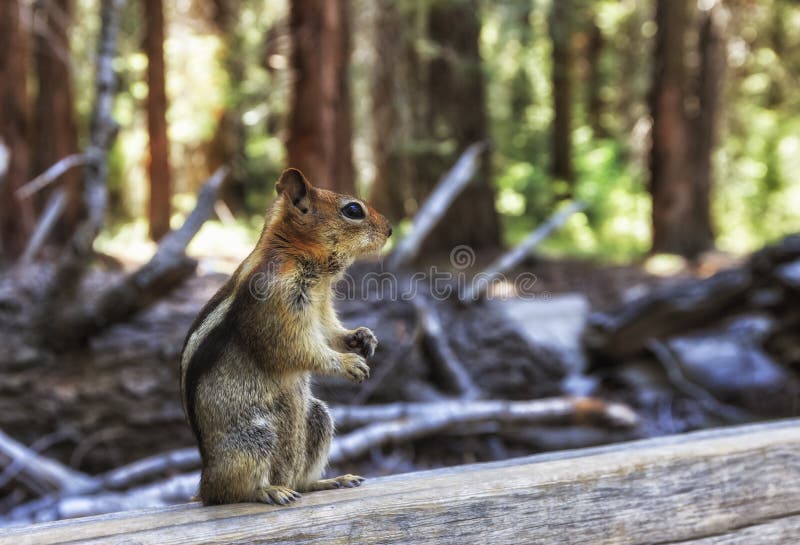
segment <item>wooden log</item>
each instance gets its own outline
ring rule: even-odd
[[[726,315],[746,303],[746,294],[753,285],[753,277],[747,269],[730,269],[699,281],[691,280],[656,290],[609,312],[591,314],[583,337],[584,344],[594,358],[592,364],[600,367],[607,361],[614,364],[623,358],[636,355],[644,351],[648,340],[665,338],[699,325],[705,325],[722,315]]]
[[[278,543],[333,544],[358,543],[406,544],[523,544],[630,545],[645,543],[711,545],[794,544],[800,532],[800,516],[796,513],[800,495],[800,419],[781,422],[707,431],[582,450],[547,454],[495,463],[471,465],[369,480],[360,488],[306,494],[295,506],[285,507],[245,504],[204,508],[196,504],[113,514],[8,530],[0,539],[2,545],[48,545],[62,542],[111,545],[122,543],[208,545],[239,543]]]
[[[144,308],[154,300],[180,283],[195,271],[196,261],[185,255],[186,247],[208,218],[213,214],[215,201],[229,171],[228,167],[222,166],[212,175],[199,192],[196,206],[180,228],[167,234],[161,241],[154,256],[143,266],[100,292],[90,306],[79,302],[52,318],[47,328],[51,335],[48,343],[62,349],[81,345],[85,340],[112,325],[120,322]]]
[[[800,234],[788,236],[778,243],[764,248],[753,254],[744,266],[722,271],[708,278],[700,280],[689,279],[673,285],[662,287],[607,312],[595,313],[590,316],[583,337],[584,345],[593,357],[592,367],[614,365],[623,359],[643,353],[651,339],[661,340],[696,327],[705,327],[753,305],[753,299],[758,299],[758,290],[766,289],[780,305],[783,301],[783,293],[774,289],[785,285],[786,279],[780,276],[787,271],[782,266],[800,259]]]

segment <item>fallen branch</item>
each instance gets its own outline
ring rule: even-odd
[[[147,306],[160,295],[176,286],[195,271],[196,261],[186,256],[186,247],[202,226],[213,214],[215,201],[229,171],[228,167],[220,167],[203,186],[198,195],[196,206],[179,229],[171,232],[163,238],[151,260],[136,271],[108,287],[98,294],[93,304],[87,305],[79,304],[58,315],[50,324],[51,342],[62,348],[78,346],[88,338],[114,324],[122,321]]]
[[[4,141],[0,137],[0,188],[5,183],[6,177],[7,172],[10,164],[10,152]]]
[[[172,501],[168,503],[182,502],[189,499],[196,488],[199,476],[194,472],[193,481],[181,475],[164,479],[165,475],[179,471],[196,470],[202,465],[198,448],[190,447],[145,458],[110,471],[95,478],[88,477],[80,485],[61,492],[52,493],[13,508],[5,517],[0,517],[0,524],[41,522],[92,514],[99,514],[126,509],[159,505],[158,498],[164,498],[164,490]],[[125,490],[138,483],[148,483],[129,490]],[[176,487],[186,492],[176,493]],[[55,461],[44,460],[58,465]],[[154,479],[161,479],[153,484]]]
[[[102,488],[110,490],[121,490],[129,487],[133,484],[147,481],[171,472],[191,470],[199,467],[201,461],[198,449],[194,447],[190,447],[148,457],[105,473],[99,480]]]
[[[331,413],[338,427],[351,428],[394,420],[422,418],[443,418],[454,424],[461,424],[488,421],[508,423],[516,422],[528,424],[592,424],[615,427],[634,427],[640,420],[633,410],[624,404],[586,397],[554,397],[525,401],[488,400],[472,401],[457,400],[425,403],[396,403],[380,405],[352,406],[331,406]]]
[[[91,495],[78,495],[56,498],[49,501],[38,500],[18,506],[0,519],[0,525],[5,526],[20,525],[43,522],[145,508],[161,507],[186,502],[196,493],[199,482],[199,471],[175,476],[159,482],[146,485],[124,492],[103,492]]]
[[[424,296],[420,295],[413,300],[417,315],[419,326],[422,331],[422,339],[432,361],[436,367],[435,371],[446,389],[453,391],[462,399],[477,399],[480,395],[480,388],[476,386],[469,373],[450,347],[439,316],[434,307],[428,302]]]
[[[416,257],[426,237],[446,213],[450,205],[468,184],[474,175],[479,165],[478,160],[480,156],[489,146],[484,142],[480,142],[470,145],[459,158],[453,167],[442,177],[433,191],[414,216],[412,230],[401,241],[389,257],[387,263],[387,269],[395,270],[406,265]]]
[[[518,402],[505,401],[449,402],[427,404],[400,404],[382,407],[383,415],[374,414],[369,416],[385,416],[393,411],[399,416],[387,422],[380,422],[381,418],[369,419],[369,422],[377,422],[337,438],[333,443],[328,462],[335,464],[361,456],[373,449],[391,443],[410,441],[446,431],[455,433],[459,426],[471,425],[482,422],[541,424],[579,424],[618,427],[632,427],[638,424],[639,420],[635,412],[625,405],[589,398],[553,398],[553,399]],[[372,407],[353,407],[357,410],[368,410]],[[355,420],[355,414],[350,414],[351,422]],[[367,416],[363,413],[357,416]]]
[[[471,285],[467,287],[460,299],[465,302],[470,302],[478,300],[484,296],[492,283],[500,279],[508,272],[521,263],[527,256],[556,230],[565,224],[572,215],[585,209],[586,205],[579,202],[573,202],[563,209],[551,216],[547,221],[532,232],[520,243],[514,248],[497,259],[483,271],[476,276]]]
[[[92,485],[94,479],[82,473],[69,468],[54,460],[39,455],[35,449],[26,446],[0,431],[0,457],[5,459],[5,468],[0,478],[0,484],[4,485],[12,479],[17,479],[23,482],[34,491],[41,493],[48,493],[56,491],[67,493],[81,491]]]
[[[572,424],[591,425],[615,428],[632,428],[638,424],[638,416],[626,405],[590,398],[575,398],[560,397],[528,401],[449,401],[425,403],[402,403],[368,406],[337,406],[330,409],[338,427],[364,427],[334,439],[329,458],[330,463],[337,464],[359,456],[374,448],[390,443],[417,439],[441,432],[463,435],[481,431],[479,424],[560,425]],[[199,480],[199,472],[185,473],[123,491],[109,489],[123,489],[133,484],[177,471],[189,471],[201,467],[200,451],[193,447],[146,458],[99,476],[73,494],[54,494],[16,507],[0,520],[0,525],[40,522],[140,508],[165,506],[186,501],[195,494]]]
[[[63,189],[57,189],[50,197],[38,223],[20,259],[21,264],[28,264],[34,259],[45,242],[48,236],[65,209],[68,199],[68,193]]]
[[[113,66],[113,61],[117,51],[117,41],[120,27],[121,9],[125,0],[102,0],[100,11],[100,31],[98,40],[97,65],[94,82],[95,96],[89,134],[89,145],[85,154],[93,159],[85,165],[83,184],[83,200],[87,215],[84,221],[78,225],[64,254],[56,267],[56,271],[43,296],[43,301],[36,320],[40,330],[47,331],[50,322],[74,295],[93,254],[93,244],[103,225],[106,211],[107,191],[107,157],[118,128],[112,114],[116,85],[116,76]],[[44,333],[42,340],[46,342],[52,337]]]
[[[69,170],[78,166],[85,165],[94,160],[103,159],[100,157],[93,157],[88,153],[80,153],[67,156],[61,159],[16,191],[16,197],[21,200],[31,197],[32,195],[55,182]]]

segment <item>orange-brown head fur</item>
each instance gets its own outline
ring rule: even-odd
[[[314,187],[299,170],[290,168],[284,171],[276,186],[279,196],[268,219],[258,244],[262,251],[278,252],[283,257],[290,257],[319,264],[323,272],[337,273],[343,270],[358,257],[379,251],[391,234],[391,228],[386,218],[362,200],[323,189]],[[352,211],[363,210],[363,218],[348,217],[345,209],[349,205]]]

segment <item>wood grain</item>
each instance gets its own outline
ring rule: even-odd
[[[657,544],[686,543],[707,545],[796,544],[800,536],[800,419],[781,422],[708,431],[591,449],[542,455],[501,462],[458,467],[370,480],[362,488],[307,494],[296,506],[283,508],[250,504],[204,508],[194,504],[165,509],[120,513],[9,530],[0,539],[0,544],[37,545],[58,543],[127,544],[241,544],[262,543],[343,544],[349,543],[422,544]]]

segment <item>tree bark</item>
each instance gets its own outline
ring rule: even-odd
[[[292,42],[291,62],[294,72],[291,106],[288,125],[287,149],[289,166],[301,169],[315,185],[342,193],[353,193],[355,188],[352,158],[352,126],[348,74],[350,50],[349,0],[293,0],[291,4],[290,31]]]
[[[241,0],[213,0],[214,12],[212,21],[221,36],[223,47],[221,51],[221,63],[227,75],[227,83],[225,108],[219,117],[216,131],[210,143],[207,162],[210,173],[225,165],[231,168],[230,180],[223,186],[221,198],[233,213],[246,210],[246,184],[244,163],[245,153],[246,130],[241,120],[241,86],[245,78],[245,66],[242,41],[238,28],[241,9]]]
[[[685,36],[688,14],[686,0],[657,0],[656,20],[658,27],[654,60],[655,70],[650,96],[650,108],[653,121],[652,132],[652,147],[650,156],[653,242],[651,251],[673,253],[692,258],[713,247],[713,238],[706,219],[708,211],[700,208],[707,207],[707,198],[698,204],[696,190],[689,164],[691,158],[689,129],[684,108],[686,82],[684,60],[686,52]]]
[[[29,49],[30,14],[26,3],[16,0],[4,0],[0,6],[0,144],[6,148],[10,160],[4,177],[0,173],[0,255],[7,259],[13,259],[23,251],[28,235],[33,229],[34,220],[33,207],[30,200],[19,200],[14,192],[28,180],[30,173],[29,141],[30,133],[29,112],[27,90],[27,72]]]
[[[66,157],[78,153],[78,134],[74,108],[74,97],[70,64],[70,41],[69,36],[72,20],[72,0],[51,0],[40,4],[37,19],[46,30],[36,33],[35,46],[35,62],[38,84],[35,108],[34,131],[34,172],[41,173]],[[62,243],[67,241],[80,221],[83,209],[80,191],[80,169],[71,169],[63,174],[58,187],[65,191],[66,198],[65,209],[53,233],[55,239]],[[42,194],[38,201],[43,202],[48,194],[59,189],[55,188]]]
[[[377,0],[373,25],[372,40],[375,56],[371,79],[372,149],[375,165],[375,176],[371,189],[370,198],[373,204],[392,221],[397,221],[414,213],[406,207],[412,196],[410,184],[414,177],[413,145],[414,121],[411,115],[410,87],[415,76],[409,68],[414,65],[415,55],[411,25],[404,12],[394,0]]]
[[[718,4],[702,16],[698,44],[700,56],[700,67],[697,80],[698,113],[693,122],[692,165],[694,172],[693,186],[694,194],[693,203],[695,211],[693,215],[697,236],[711,247],[714,239],[710,208],[710,196],[713,183],[713,170],[712,157],[718,141],[718,123],[722,100],[722,86],[725,76],[727,60],[725,34],[725,22],[727,15],[722,6]]]
[[[559,197],[567,197],[571,195],[574,182],[574,174],[572,162],[571,122],[572,92],[572,46],[572,24],[571,20],[573,8],[570,0],[557,0],[552,2],[548,26],[552,43],[552,89],[554,117],[552,122],[551,143],[551,174],[556,182],[566,182],[566,187],[561,191],[555,191]]]
[[[148,60],[147,77],[148,90],[147,105],[147,113],[150,154],[148,168],[150,183],[149,218],[149,236],[156,241],[170,231],[171,193],[171,185],[169,159],[169,145],[166,116],[168,104],[166,92],[164,53],[165,26],[162,0],[144,0],[146,23],[144,46]]]
[[[448,170],[460,153],[473,143],[487,140],[488,130],[483,71],[479,48],[480,25],[478,0],[442,0],[429,6],[427,16],[429,39],[436,49],[436,55],[427,66],[424,87],[426,94],[425,152],[417,155],[414,197],[419,204],[429,195],[444,172]],[[491,169],[488,158],[482,158],[476,178],[453,203],[444,218],[427,238],[423,252],[449,252],[456,245],[468,245],[477,249],[497,246],[499,242],[499,222],[495,207],[495,193],[490,181]]]
[[[609,135],[603,124],[602,116],[604,105],[601,92],[603,84],[603,72],[601,68],[601,58],[605,43],[602,31],[597,23],[595,14],[593,13],[589,22],[588,35],[588,42],[586,48],[586,59],[588,71],[586,82],[586,100],[588,121],[596,138],[603,138]]]

